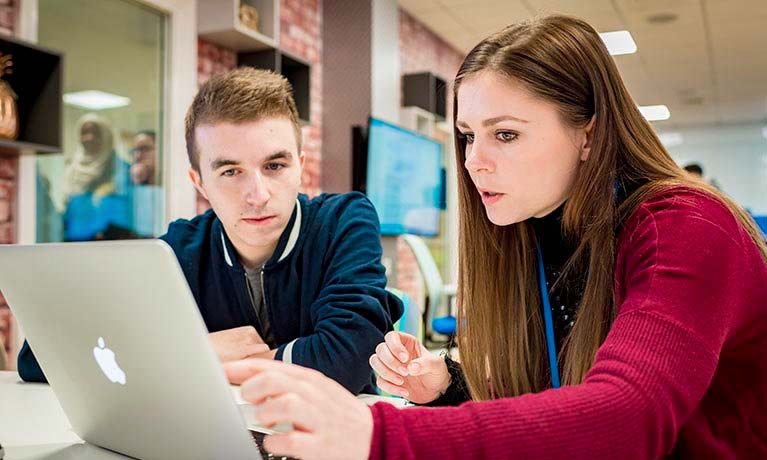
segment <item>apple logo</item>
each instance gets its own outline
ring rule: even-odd
[[[126,374],[120,367],[116,361],[115,354],[112,350],[106,347],[103,337],[98,337],[98,346],[93,348],[93,354],[97,363],[101,370],[110,381],[114,383],[126,384]]]

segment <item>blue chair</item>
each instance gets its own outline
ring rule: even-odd
[[[760,228],[767,239],[767,215],[762,215],[758,216],[754,215],[751,217],[753,217],[756,223]]]
[[[414,235],[403,235],[402,239],[412,251],[416,259],[417,264],[423,276],[428,298],[425,313],[426,338],[433,342],[444,342],[444,340],[437,340],[436,334],[447,336],[449,341],[456,333],[457,320],[451,310],[451,302],[456,293],[455,287],[445,285],[429,249],[425,242],[421,237]]]

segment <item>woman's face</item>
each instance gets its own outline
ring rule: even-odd
[[[80,135],[81,142],[86,152],[90,154],[96,154],[101,151],[103,143],[101,132],[97,125],[92,122],[85,122],[82,126]]]
[[[573,128],[563,122],[555,106],[534,96],[520,84],[503,77],[492,71],[482,71],[467,78],[462,82],[457,95],[458,106],[456,128],[466,141],[465,166],[482,200],[489,220],[496,225],[508,225],[526,220],[531,217],[542,217],[553,211],[569,197],[578,167],[588,156],[590,145],[588,141],[593,121],[583,128]]]

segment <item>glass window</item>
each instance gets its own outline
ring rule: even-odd
[[[667,129],[660,131],[660,138],[676,162],[683,167],[697,166],[700,170],[703,179],[723,191],[748,210],[763,225],[767,224],[764,220],[767,216],[767,129],[763,124],[742,122],[730,125],[679,127],[673,130]]]
[[[40,156],[37,162],[37,242],[46,242],[157,237],[164,229],[164,190],[162,169],[163,93],[165,62],[165,16],[139,3],[127,0],[39,0],[39,44],[64,53],[64,100],[63,153],[55,155]]]

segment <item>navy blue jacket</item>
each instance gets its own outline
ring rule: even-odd
[[[380,262],[382,252],[377,214],[369,200],[359,192],[339,195],[323,195],[311,200],[299,194],[296,207],[274,253],[263,269],[263,292],[270,320],[277,352],[275,358],[319,370],[354,393],[373,392],[371,369],[367,360],[403,311],[401,301],[385,289],[386,281],[384,269]],[[162,237],[174,250],[209,331],[214,332],[252,324],[261,335],[261,328],[248,291],[246,274],[220,221],[211,210],[191,220],[180,219],[172,223]],[[44,376],[26,342],[18,361],[19,375],[27,381],[44,381]]]

